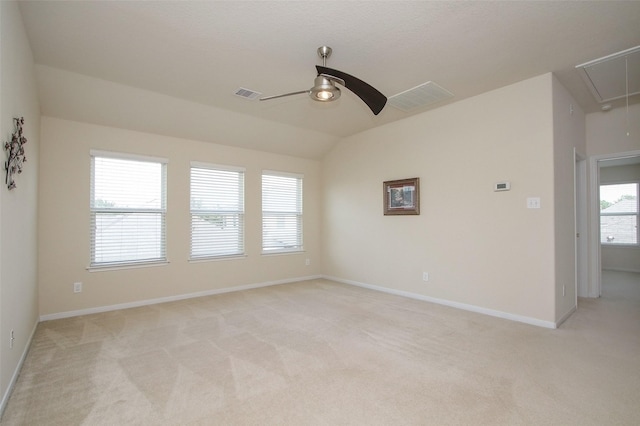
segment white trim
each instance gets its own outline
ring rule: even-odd
[[[228,255],[212,256],[208,256],[188,258],[187,261],[190,263],[200,263],[214,261],[238,260],[246,259],[249,256],[245,253],[240,254]]]
[[[246,168],[244,167],[225,165],[209,163],[194,161],[190,161],[190,168],[197,168],[213,170],[227,171],[236,172],[246,172]]]
[[[601,292],[601,249],[599,205],[599,161],[604,160],[632,157],[640,156],[640,150],[634,151],[598,155],[590,157],[589,162],[589,190],[590,204],[589,208],[590,214],[590,224],[589,228],[590,234],[590,250],[589,257],[590,277],[589,282],[588,297],[600,298]]]
[[[262,175],[278,176],[283,177],[287,177],[300,179],[304,179],[304,175],[299,173],[290,172],[286,172],[270,170],[262,170]]]
[[[158,298],[105,306],[50,314],[40,316],[40,321],[46,321],[72,317],[118,310],[169,302],[177,301],[194,298],[252,289],[301,281],[304,281],[323,278],[320,274],[311,276],[301,277],[258,283],[205,291]]]
[[[601,246],[607,248],[622,248],[636,250],[640,249],[640,242],[639,244],[627,243],[608,243],[600,242]],[[638,215],[635,213],[633,213],[629,215]]]
[[[146,268],[150,267],[167,266],[170,262],[167,260],[163,260],[161,261],[137,262],[129,262],[104,264],[92,265],[86,267],[86,270],[90,272],[98,272],[131,269]]]
[[[537,319],[476,306],[448,300],[435,298],[419,294],[359,282],[340,278],[332,276],[323,276],[323,278],[334,281],[395,295],[442,305],[477,313],[514,321],[551,329],[556,329],[559,324],[554,322],[541,320]]]
[[[132,160],[136,161],[151,162],[167,164],[170,161],[166,158],[152,156],[127,153],[112,151],[97,150],[91,149],[90,152],[90,156],[95,157],[105,157],[117,159]]]
[[[589,252],[590,256],[589,266],[590,271],[587,292],[587,297],[596,298],[600,296],[601,280],[601,253],[600,232],[599,209],[599,169],[597,157],[591,157],[589,161],[589,191],[591,203],[589,207],[590,215],[590,248]]]
[[[555,323],[556,328],[557,328],[567,320],[577,309],[577,306],[578,305],[574,306],[563,316]]]
[[[640,179],[633,179],[629,180],[623,180],[617,181],[619,180],[604,182],[599,185],[601,186],[611,185],[632,184],[639,184],[640,186]],[[610,166],[613,167],[625,167],[623,166]]]
[[[580,68],[584,68],[602,63],[612,59],[623,57],[636,52],[640,51],[640,46],[636,46],[625,50],[608,55],[594,60],[589,61],[579,65],[575,66],[576,69]]]
[[[264,256],[285,255],[296,254],[305,253],[305,251],[303,247],[299,248],[293,249],[280,249],[262,250],[261,255]]]
[[[16,383],[29,350],[38,325],[40,321],[37,321],[34,326],[25,346],[25,347],[8,385],[4,395],[0,404],[0,419],[1,419],[14,387]]]
[[[588,163],[584,157],[578,153],[574,146],[574,222],[576,235],[574,248],[575,258],[575,304],[577,307],[578,297],[583,297],[588,295],[588,278],[589,274],[588,243],[589,234],[588,229],[588,207],[587,196],[588,192],[587,179],[587,167]]]

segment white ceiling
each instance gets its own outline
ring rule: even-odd
[[[136,1],[118,2],[108,1],[54,2],[20,1],[20,7],[36,64],[42,114],[173,136],[178,136],[319,159],[339,138],[535,76],[553,71],[587,113],[600,108],[574,66],[640,45],[640,1],[617,2],[521,1],[516,2],[350,1]],[[407,113],[388,105],[377,117],[346,88],[338,101],[327,105],[315,103],[304,95],[263,102],[246,100],[233,95],[241,87],[272,95],[311,88],[319,60],[315,50],[323,44],[334,48],[326,66],[355,75],[390,96],[431,80],[455,94],[453,99]]]

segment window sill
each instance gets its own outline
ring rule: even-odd
[[[280,250],[266,251],[262,251],[261,255],[266,256],[288,255],[300,254],[305,253],[305,249],[298,249],[294,250]]]
[[[617,244],[605,243],[601,243],[601,247],[606,248],[620,248],[635,249],[640,250],[640,245],[636,244]]]
[[[97,272],[110,271],[132,269],[145,268],[152,267],[165,266],[169,264],[169,261],[159,261],[157,262],[143,262],[139,263],[119,264],[113,264],[101,266],[88,266],[86,269],[90,272]]]
[[[216,261],[239,260],[247,258],[247,254],[240,254],[238,255],[215,256],[208,257],[194,258],[187,259],[189,263],[202,263]]]

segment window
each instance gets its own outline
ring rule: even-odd
[[[166,160],[92,151],[91,157],[90,208],[91,221],[90,267],[119,266],[158,262],[166,262]]]
[[[638,227],[639,219],[638,197],[639,183],[624,183],[622,184],[605,184],[600,186],[600,220],[601,244],[620,245],[639,245]]]
[[[302,231],[303,179],[301,175],[264,171],[262,177],[262,215],[263,237],[262,249],[264,253],[270,253],[302,251],[303,247],[303,235]]]
[[[191,259],[199,259],[223,256],[235,256],[244,254],[244,169],[192,163],[191,172]]]

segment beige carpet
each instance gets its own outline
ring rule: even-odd
[[[322,280],[318,280],[41,323],[38,328],[30,352],[2,420],[2,425],[442,425],[446,424],[571,425],[640,425],[640,300],[615,294],[596,300],[580,300],[578,311],[558,330],[545,329]],[[621,274],[621,278],[640,289],[640,274]]]

